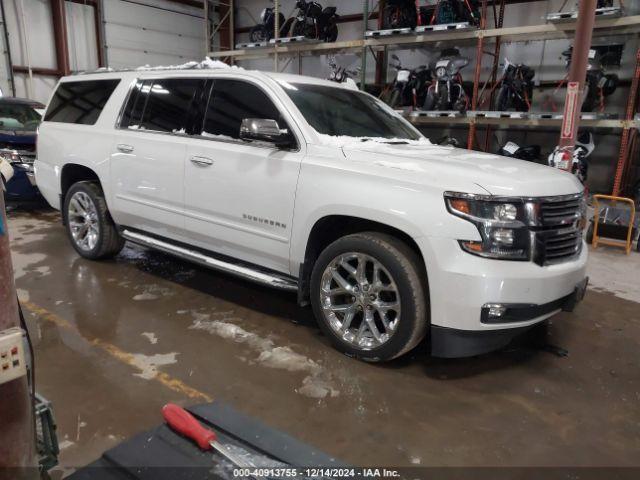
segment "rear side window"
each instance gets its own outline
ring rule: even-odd
[[[106,103],[119,83],[119,79],[106,80],[78,81],[60,83],[50,103],[45,116],[44,121],[90,125],[95,124]]]
[[[248,118],[272,119],[278,121],[281,128],[286,128],[286,123],[277,108],[268,96],[259,88],[254,85],[244,81],[223,79],[214,81],[211,96],[204,120],[201,135],[206,136],[223,136],[238,139],[242,120]]]
[[[202,79],[185,79],[174,78],[170,79],[160,79],[138,82],[130,96],[122,118],[121,128],[141,129],[159,132],[180,133],[188,133],[190,120],[194,103],[206,81]]]

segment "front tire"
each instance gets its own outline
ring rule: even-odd
[[[405,244],[393,236],[372,232],[365,232],[342,237],[326,247],[315,263],[311,277],[311,302],[320,327],[337,349],[346,354],[366,361],[377,362],[387,361],[403,355],[415,347],[426,335],[428,324],[428,307],[426,279],[421,267],[423,261]]]
[[[108,210],[103,191],[97,183],[88,181],[83,181],[73,184],[65,196],[64,208],[63,212],[69,238],[76,251],[84,258],[95,260],[112,257],[118,254],[123,248],[125,241],[119,234]]]

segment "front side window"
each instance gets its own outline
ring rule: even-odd
[[[380,101],[363,93],[342,88],[300,83],[292,84],[286,83],[283,88],[307,121],[318,133],[333,136],[361,137],[416,140],[423,138],[414,128]]]
[[[60,83],[50,103],[45,115],[44,121],[90,125],[95,124],[106,103],[119,83],[120,79],[110,80],[76,81]]]
[[[215,80],[206,112],[204,118],[201,135],[205,136],[222,138],[239,139],[241,121],[246,118],[272,119],[277,121],[281,128],[286,128],[286,122],[272,101],[260,88],[247,82],[236,80]]]

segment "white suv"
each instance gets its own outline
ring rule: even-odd
[[[392,109],[370,95],[316,78],[231,69],[158,70],[96,73],[63,78],[52,97],[38,135],[37,184],[49,203],[60,210],[74,248],[85,258],[100,259],[116,255],[127,240],[254,281],[297,292],[299,304],[311,303],[320,327],[339,350],[367,361],[385,361],[406,353],[427,337],[434,356],[454,357],[475,355],[502,347],[515,336],[560,311],[572,309],[585,292],[587,251],[582,242],[583,188],[573,175],[544,166],[472,151],[433,145]]]

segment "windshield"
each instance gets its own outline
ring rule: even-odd
[[[0,105],[0,131],[22,131],[35,132],[41,120],[41,116],[29,105],[4,103]]]
[[[366,94],[354,90],[310,84],[290,83],[285,84],[281,83],[284,89],[310,125],[320,134],[335,136],[360,137],[415,140],[424,138],[403,119],[380,101]]]

